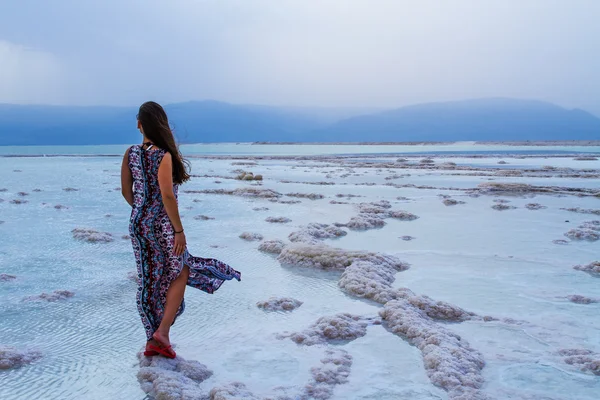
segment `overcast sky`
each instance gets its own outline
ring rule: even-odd
[[[579,107],[600,115],[600,0],[216,0],[0,0],[0,102],[84,105],[136,105],[150,98],[165,103],[193,100],[213,99],[231,102],[294,106],[394,107],[423,102],[496,96],[547,100],[569,108]]]

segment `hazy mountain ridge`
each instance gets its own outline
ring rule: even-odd
[[[362,115],[360,109],[343,109],[280,107],[253,105],[238,105],[214,101],[198,101],[165,105],[178,139],[183,143],[259,141],[266,142],[366,142],[443,141],[472,140],[477,141],[553,140],[592,140],[600,138],[600,119],[585,111],[577,109],[571,110],[541,101],[493,98],[485,99],[420,104]],[[135,130],[137,107],[86,107],[19,105],[0,104],[0,145],[95,144],[111,144],[134,143],[139,141],[139,132]]]

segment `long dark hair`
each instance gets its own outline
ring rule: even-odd
[[[190,169],[190,162],[184,159],[180,152],[169,123],[168,118],[162,106],[155,102],[149,101],[141,105],[137,117],[142,126],[144,135],[158,147],[169,152],[172,156],[173,174],[173,179],[174,183],[179,184],[183,183],[190,179],[189,171]]]

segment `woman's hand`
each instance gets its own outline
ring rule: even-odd
[[[175,233],[174,236],[174,252],[175,256],[179,257],[180,256],[184,253],[186,246],[186,239],[184,231],[179,233]]]

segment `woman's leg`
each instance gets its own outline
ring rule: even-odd
[[[157,330],[154,335],[155,338],[165,345],[170,345],[170,341],[169,336],[170,328],[174,321],[177,312],[182,302],[189,274],[189,267],[185,264],[180,274],[175,280],[173,280],[167,292],[165,308],[162,320]]]

